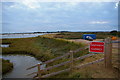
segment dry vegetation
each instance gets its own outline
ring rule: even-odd
[[[2,53],[5,54],[29,54],[33,56],[42,61],[45,61],[53,58],[64,54],[71,50],[74,50],[83,46],[83,45],[79,43],[80,44],[77,44],[73,42],[66,41],[61,39],[56,39],[41,37],[37,37],[33,38],[29,38],[13,39],[3,39],[3,43],[2,41],[3,45],[5,43],[10,43],[10,47],[1,49],[3,50]],[[64,48],[63,46],[64,44]]]
[[[12,70],[13,68],[13,62],[12,64],[9,60],[0,59],[1,60],[2,60],[2,74],[4,74]]]
[[[60,32],[62,33],[49,34],[43,35],[44,37],[55,38],[69,39],[82,39],[83,38],[83,34],[96,34],[97,39],[103,39],[109,36],[110,37],[115,36],[119,36],[120,34],[120,32],[115,33],[105,32]]]

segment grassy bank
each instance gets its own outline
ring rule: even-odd
[[[62,33],[54,34],[50,34],[42,35],[48,37],[57,38],[70,39],[83,39],[83,34],[96,34],[97,39],[103,39],[107,37],[109,37],[116,36],[120,37],[120,36],[119,36],[120,32],[116,33],[104,32],[60,32]]]
[[[8,60],[1,59],[2,61],[2,74],[4,74],[12,70],[13,68],[13,63],[12,63]]]
[[[70,51],[70,50],[74,50],[79,48],[83,46],[84,45],[75,43],[60,39],[56,39],[41,37],[36,37],[32,38],[28,38],[14,39],[3,39],[2,44],[6,43],[10,43],[10,47],[6,48],[2,48],[2,53],[5,54],[28,54],[32,55],[38,59],[42,61],[45,61],[53,58],[64,54]]]
[[[65,54],[71,50],[75,50],[79,48],[84,46],[84,45],[80,43],[76,43],[72,42],[62,39],[49,38],[45,37],[36,37],[32,38],[28,38],[12,39],[3,39],[2,44],[9,43],[10,45],[10,47],[4,48],[2,48],[2,53],[3,55],[8,54],[28,54],[33,56],[38,59],[42,61],[46,61],[51,59],[62,55]],[[51,66],[55,64],[57,64],[68,60],[71,58],[68,58],[71,56],[66,57],[51,63],[46,66]],[[69,63],[68,65],[63,65],[65,66],[60,67],[50,70],[47,72],[46,72],[42,74],[49,73],[54,71],[58,71],[69,67]],[[84,55],[88,53],[88,50],[86,50],[76,53],[77,54],[73,56],[75,57],[78,57]],[[57,76],[60,77],[63,75],[63,74],[59,75]],[[64,75],[64,77],[66,77],[69,75]]]

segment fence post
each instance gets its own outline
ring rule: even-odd
[[[71,55],[70,53],[71,63],[70,67],[72,72],[73,68],[73,51],[70,51]]]
[[[41,64],[39,62],[38,65],[38,77],[41,78],[41,69],[40,68]]]
[[[112,68],[112,41],[110,37],[109,37],[105,39],[105,52],[104,56],[105,62],[105,68],[109,68],[108,69]]]

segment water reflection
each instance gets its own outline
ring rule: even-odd
[[[25,76],[28,74],[33,73],[31,72],[36,72],[37,71],[37,67],[30,70],[26,70],[27,68],[39,63],[41,63],[41,61],[37,60],[33,57],[25,55],[5,55],[1,57],[4,59],[9,60],[11,61],[9,62],[12,62],[14,67],[12,71],[4,75],[3,74],[3,78],[32,78],[36,75],[35,74],[30,76]],[[41,68],[43,69],[45,66],[46,65],[42,65]]]

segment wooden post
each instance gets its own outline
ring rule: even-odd
[[[41,69],[40,68],[41,64],[39,62],[38,65],[38,77],[41,78]]]
[[[73,51],[70,51],[71,55],[70,53],[71,61],[71,66],[70,67],[72,72],[73,68]]]
[[[105,62],[105,68],[109,68],[108,69],[112,68],[112,41],[110,37],[109,37],[105,39],[105,52],[104,56]]]

